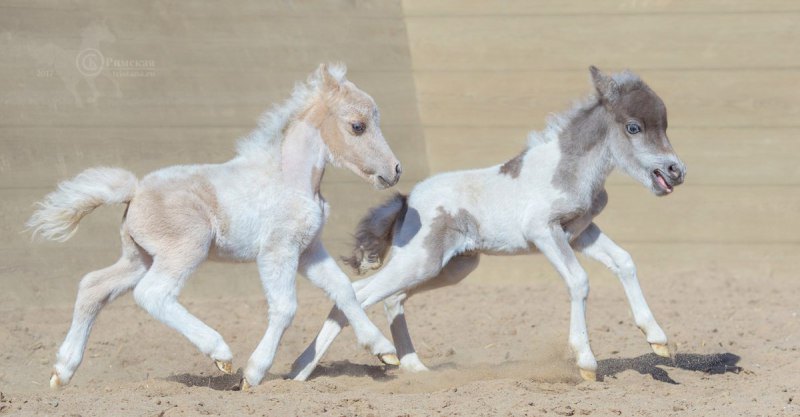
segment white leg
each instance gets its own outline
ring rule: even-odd
[[[50,384],[54,388],[67,384],[82,361],[87,341],[94,322],[101,309],[116,298],[130,290],[146,272],[147,265],[143,256],[131,241],[126,241],[123,236],[123,257],[113,265],[107,268],[89,273],[81,281],[74,309],[72,324],[57,354],[57,358]]]
[[[402,261],[410,261],[417,258],[409,257],[403,258],[398,252],[381,271],[366,280],[359,281],[354,284],[357,289],[356,296],[364,309],[382,300],[391,295],[408,289],[426,280],[425,278],[414,274],[410,271],[425,270],[418,265],[407,264]],[[322,328],[314,340],[294,363],[289,378],[302,381],[308,378],[338,334],[346,324],[346,319],[339,308],[334,307],[331,311]],[[429,275],[433,277],[439,271],[432,271]]]
[[[262,285],[267,298],[269,310],[269,320],[266,332],[249,359],[242,383],[242,389],[246,390],[250,386],[254,386],[260,383],[267,372],[271,367],[280,341],[285,331],[291,323],[296,313],[297,305],[295,274],[296,276],[299,255],[292,249],[285,250],[272,250],[259,256],[257,260]]]
[[[428,371],[428,369],[419,359],[412,342],[405,317],[404,304],[407,297],[418,293],[456,284],[460,282],[476,269],[479,263],[479,255],[463,255],[452,258],[442,270],[438,276],[410,290],[408,294],[404,293],[396,294],[384,300],[384,307],[401,364],[401,369],[412,372]]]
[[[306,381],[323,357],[325,353],[337,336],[346,325],[347,323],[346,319],[340,310],[334,306],[325,321],[322,327],[315,338],[298,358],[293,363],[289,378],[298,381]]]
[[[579,237],[575,243],[575,248],[590,257],[602,263],[618,276],[622,284],[630,305],[636,324],[643,332],[655,352],[662,356],[669,356],[667,345],[667,338],[664,332],[657,323],[646,301],[638,281],[635,265],[629,253],[617,245],[594,224],[591,224]]]
[[[534,231],[530,238],[540,251],[545,255],[565,281],[569,290],[571,302],[570,329],[569,343],[576,356],[577,365],[580,369],[582,377],[587,380],[596,380],[597,363],[590,347],[585,317],[585,303],[588,296],[589,286],[587,274],[580,265],[572,249],[569,244],[568,237],[560,225],[553,225]]]
[[[205,252],[196,249],[194,255],[187,255],[188,250],[180,250],[176,247],[174,253],[180,253],[181,256],[158,255],[154,258],[153,265],[134,289],[134,297],[137,303],[155,318],[183,335],[201,351],[215,361],[218,367],[225,372],[231,372],[232,353],[220,334],[187,311],[177,300],[180,290],[188,277],[204,259]]]
[[[417,354],[409,333],[404,310],[404,302],[407,297],[407,293],[400,293],[391,296],[384,300],[384,308],[398,355],[400,362],[400,368],[409,372],[419,372],[428,371],[428,368],[422,363]]]
[[[395,365],[399,364],[394,346],[369,319],[357,299],[352,285],[349,279],[330,256],[320,241],[316,239],[304,253],[301,262],[301,273],[317,286],[325,291],[352,326],[359,344],[366,347],[383,361]]]

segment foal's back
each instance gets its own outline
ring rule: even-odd
[[[552,186],[552,180],[559,158],[557,142],[541,142],[527,148],[521,154],[505,163],[479,169],[448,172],[433,176],[416,185],[408,196],[408,210],[420,218],[421,236],[426,236],[442,212],[457,213],[461,210],[468,212],[476,224],[475,232],[458,251],[478,251],[495,254],[506,253],[512,254],[529,251],[529,244],[524,232],[532,218],[546,218],[552,210],[555,201],[564,196],[562,192]],[[402,241],[418,227],[412,221],[410,225],[404,225],[396,240]]]

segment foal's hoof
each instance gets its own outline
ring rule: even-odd
[[[378,356],[381,362],[382,362],[387,365],[398,366],[400,365],[400,361],[397,356],[396,354],[380,354]]]
[[[409,353],[401,359],[400,369],[406,372],[416,373],[421,372],[428,372],[429,370],[419,359],[416,353]]]
[[[57,372],[53,371],[49,382],[50,388],[56,390],[61,388],[63,384]]]
[[[226,374],[233,374],[232,368],[232,364],[230,361],[226,361],[214,360],[215,364],[219,370]]]
[[[651,343],[651,347],[654,353],[661,357],[670,358],[672,357],[670,350],[668,346],[664,344],[655,343]]]
[[[248,383],[246,377],[243,377],[240,383],[239,390],[243,392],[248,391],[251,389],[251,385]]]
[[[597,377],[595,371],[580,369],[580,374],[582,378],[586,381],[594,382],[597,381]]]

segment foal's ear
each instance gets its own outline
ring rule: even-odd
[[[609,102],[615,101],[619,96],[619,86],[613,79],[602,72],[596,67],[592,65],[589,69],[591,74],[593,84],[600,96]]]
[[[321,63],[317,70],[318,76],[322,83],[324,89],[329,90],[337,90],[340,85],[337,79],[331,74],[327,63]]]

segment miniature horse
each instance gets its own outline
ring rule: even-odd
[[[110,301],[132,289],[136,302],[153,316],[185,336],[226,374],[232,371],[232,353],[220,334],[187,311],[176,299],[188,276],[207,258],[231,261],[256,261],[269,306],[269,324],[265,334],[251,356],[242,379],[242,389],[260,383],[273,361],[280,339],[296,313],[295,275],[298,270],[328,294],[354,327],[359,342],[388,364],[399,364],[393,344],[369,320],[357,300],[349,280],[319,241],[329,209],[319,190],[326,164],[344,166],[382,190],[398,183],[402,168],[384,139],[379,124],[379,112],[373,98],[345,79],[346,69],[340,65],[321,65],[305,82],[297,84],[289,101],[266,114],[259,127],[239,143],[237,157],[223,164],[175,166],[152,172],[139,182],[132,172],[110,168],[92,168],[59,185],[58,190],[46,196],[27,224],[30,229],[48,239],[66,241],[76,230],[80,219],[102,204],[128,204],[121,227],[122,257],[110,267],[87,274],[80,283],[71,327],[59,350],[50,383],[55,388],[68,383],[81,361],[91,327],[99,311]]]
[[[589,289],[587,275],[576,259],[575,249],[602,263],[617,274],[623,285],[639,328],[643,331],[656,354],[668,357],[667,337],[655,320],[641,291],[631,256],[603,233],[593,220],[605,207],[608,198],[603,184],[613,168],[618,167],[661,197],[685,180],[686,167],[675,154],[666,134],[667,118],[665,104],[639,77],[628,71],[608,76],[591,66],[591,74],[596,93],[573,109],[550,120],[544,133],[531,133],[528,147],[519,155],[504,164],[483,169],[446,173],[434,176],[417,185],[407,197],[399,195],[373,210],[362,220],[356,233],[357,247],[348,262],[361,273],[378,267],[391,248],[391,258],[380,272],[353,285],[364,308],[383,300],[403,369],[413,371],[427,370],[415,353],[404,318],[402,303],[407,296],[416,292],[458,283],[477,267],[480,254],[517,254],[537,249],[546,256],[567,284],[571,301],[569,344],[575,354],[581,377],[595,381],[597,363],[590,347],[585,318],[585,302]],[[345,322],[339,311],[334,309],[313,343],[295,362],[291,376],[302,381],[308,377]]]

